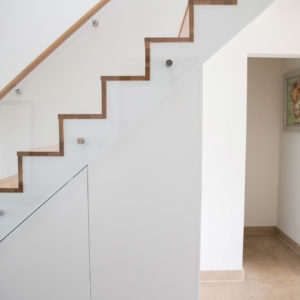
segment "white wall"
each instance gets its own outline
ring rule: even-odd
[[[299,155],[300,147],[300,132],[292,132],[284,131],[281,125],[281,142],[280,165],[280,175],[279,198],[278,221],[278,227],[285,233],[297,242],[300,243],[300,189],[298,177],[298,166],[300,163]],[[300,68],[300,59],[286,59],[282,61],[282,78],[285,73],[296,70]]]
[[[199,229],[201,190],[201,101],[199,101],[201,90],[200,82],[202,69],[198,69],[181,84],[154,109],[125,133],[99,157],[89,165],[89,188],[91,215],[91,252],[92,274],[92,291],[94,299],[119,300],[183,300],[198,300],[199,272]]]
[[[300,2],[296,0],[277,0],[271,7],[235,38],[207,61],[204,66],[203,107],[203,188],[201,226],[201,268],[205,270],[238,269],[242,268],[244,213],[246,140],[247,92],[247,56],[270,57],[300,57],[300,42],[295,40],[293,34],[286,34],[293,28],[298,28],[300,24],[298,13],[300,9]]]
[[[20,0],[0,0],[0,35],[2,40],[0,50],[0,63],[1,67],[0,78],[0,90],[6,85],[53,42],[70,27],[91,8],[99,1],[97,0],[54,0],[50,1],[28,0],[24,1]]]
[[[248,63],[248,84],[247,107],[247,138],[246,161],[245,221],[245,226],[277,226],[277,214],[279,171],[279,160],[280,138],[282,106],[282,84],[281,63],[280,59],[249,58]]]
[[[0,244],[0,300],[52,300],[56,299],[67,300],[90,300],[89,259],[88,218],[87,183],[87,170],[85,169],[70,181],[34,214],[4,240]],[[0,226],[3,221],[0,217]]]

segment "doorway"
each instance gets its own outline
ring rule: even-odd
[[[300,252],[300,186],[298,177],[300,162],[300,112],[299,116],[299,130],[292,131],[284,129],[284,116],[286,101],[290,97],[292,85],[299,80],[299,90],[296,89],[295,102],[287,113],[293,116],[297,111],[296,103],[299,99],[300,107],[300,58],[248,58],[248,65],[247,137],[246,167],[245,210],[245,243],[247,243],[247,236],[273,236],[280,239],[295,252]],[[299,74],[299,78],[292,78],[287,89],[285,89],[285,74],[293,74]],[[292,107],[295,103],[294,112]]]

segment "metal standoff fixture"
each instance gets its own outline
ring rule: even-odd
[[[85,143],[85,139],[83,137],[79,137],[78,139],[77,137],[77,142],[79,145],[83,145]]]
[[[97,27],[99,25],[99,21],[97,19],[93,19],[92,21],[92,25],[95,27]]]
[[[0,216],[1,218],[4,214],[5,213],[3,209],[0,209]]]
[[[22,95],[22,90],[19,88],[15,89],[16,96],[17,95],[19,96]]]
[[[166,60],[166,66],[171,67],[173,65],[173,61],[171,59],[167,59],[169,60]]]

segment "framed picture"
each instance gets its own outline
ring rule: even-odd
[[[300,69],[297,70],[284,75],[284,129],[292,131],[300,131]]]

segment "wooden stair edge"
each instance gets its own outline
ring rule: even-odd
[[[0,179],[0,188],[18,188],[18,174],[17,174],[3,178]]]
[[[19,156],[60,156],[60,145],[58,144],[56,145],[46,147],[30,149],[22,151],[18,151],[17,154]]]
[[[189,0],[188,3],[187,7],[185,11],[183,19],[179,30],[178,37],[185,37],[190,34],[189,33],[185,34],[184,29],[185,29],[185,25],[189,23],[189,4],[193,3],[195,5],[236,5],[238,4],[238,0]],[[189,30],[189,26],[187,29]]]
[[[189,4],[188,4],[186,9],[184,15],[180,28],[179,32],[178,37],[186,37],[189,33],[187,35],[183,34],[183,31],[186,24],[188,25],[189,9]]]
[[[88,21],[91,17],[97,13],[107,4],[112,0],[101,0],[95,5],[85,14],[78,20],[66,31],[46,49],[33,61],[22,71],[5,86],[0,92],[0,101],[4,97],[18,84],[26,77],[39,65],[50,55],[69,38]]]
[[[58,152],[59,150],[59,144],[55,145],[53,145],[45,147],[37,148],[29,149],[26,151],[39,152],[49,152],[53,151],[54,152]]]
[[[24,191],[23,182],[23,157],[30,156],[64,156],[64,120],[73,119],[106,119],[107,113],[107,82],[112,81],[136,81],[138,80],[149,81],[151,76],[151,68],[150,64],[151,60],[150,43],[166,43],[189,42],[194,42],[194,6],[196,5],[209,4],[210,1],[212,5],[236,5],[238,0],[189,0],[187,11],[189,26],[189,37],[149,37],[144,39],[145,47],[145,75],[131,76],[132,75],[124,76],[101,76],[102,96],[102,110],[101,114],[58,114],[59,126],[59,152],[47,151],[18,151],[18,189],[14,188],[0,187],[0,193],[11,193],[22,192]]]

